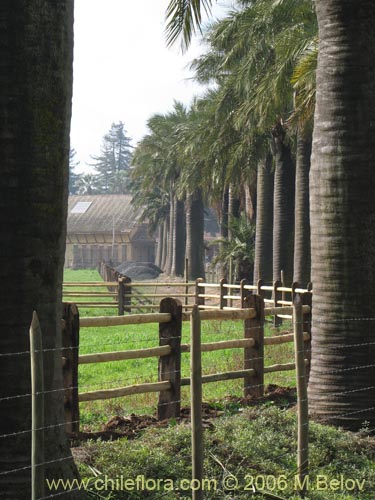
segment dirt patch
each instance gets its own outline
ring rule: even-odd
[[[179,418],[159,421],[156,417],[148,415],[137,415],[133,414],[125,416],[114,416],[104,425],[100,431],[92,432],[79,432],[70,436],[73,441],[80,441],[90,439],[113,440],[125,437],[129,439],[136,438],[141,432],[150,427],[160,428],[170,426],[172,421],[175,423],[189,423],[190,419],[190,407],[182,407]],[[206,402],[202,404],[202,419],[204,428],[212,428],[214,419],[229,413],[233,413],[240,412],[245,407],[262,405],[268,402],[272,402],[279,407],[284,408],[293,406],[296,402],[296,392],[295,388],[285,388],[271,385],[266,387],[266,394],[258,398],[253,397],[243,398],[231,396],[226,398],[221,402]]]
[[[297,400],[296,388],[284,387],[280,387],[273,384],[269,384],[266,388],[264,396],[258,398],[250,396],[246,398],[242,398],[230,397],[225,398],[224,402],[231,403],[239,403],[244,406],[255,406],[263,404],[269,402],[275,403],[278,407],[283,408],[294,406],[296,404]]]

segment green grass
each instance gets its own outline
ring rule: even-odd
[[[216,402],[217,408],[225,410],[224,416],[213,420],[211,426],[204,431],[204,477],[214,481],[215,491],[205,491],[205,500],[264,499],[264,495],[245,492],[244,485],[250,485],[251,476],[261,486],[264,479],[268,482],[268,490],[282,498],[293,500],[300,498],[295,491],[297,418],[294,409],[281,410],[271,400],[257,407],[243,408],[239,402],[224,402],[227,396],[242,396],[242,380],[203,385],[203,399]],[[93,468],[109,479],[125,478],[135,480],[138,475],[155,480],[171,479],[175,483],[191,477],[190,427],[187,423],[177,424],[173,420],[167,428],[149,428],[132,440],[121,439],[115,442],[90,441],[81,445],[75,457],[83,478],[93,478]],[[309,436],[310,440],[310,487],[306,500],[372,500],[375,483],[375,440],[370,438],[310,422]],[[82,365],[79,370],[80,392],[157,380],[157,358],[87,365]],[[81,328],[80,353],[88,353],[141,348],[158,345],[158,325],[146,325],[104,328]],[[154,413],[158,396],[151,394],[81,404],[81,422],[85,428],[95,429],[112,416],[133,413]],[[240,369],[243,363],[243,352],[240,348],[203,354],[203,373]],[[147,498],[173,500],[191,499],[191,493],[178,491],[118,491],[106,492],[93,489],[93,494],[99,498],[114,500]],[[243,336],[243,322],[206,322],[202,323],[202,342],[239,338]],[[265,365],[295,361],[293,343],[265,347]],[[318,474],[323,484],[342,478],[364,481],[364,490],[316,490]],[[294,387],[294,371],[266,375],[265,383]],[[68,271],[65,280],[73,281],[100,280],[96,271]],[[229,474],[235,475],[241,486],[235,491],[225,491],[221,481]],[[117,314],[113,309],[80,309],[81,316]],[[189,354],[182,354],[182,376],[189,375]],[[182,342],[189,343],[189,324],[184,322]],[[182,403],[189,405],[189,388],[182,388]],[[275,330],[267,326],[265,335],[275,335]]]
[[[80,270],[65,269],[64,272],[64,282],[89,282],[91,281],[96,282],[103,281],[97,270],[90,269]],[[91,316],[102,316],[117,315],[117,304],[112,307],[104,308],[79,306],[80,316],[84,317]],[[68,302],[108,302],[109,304],[114,303],[114,299],[111,297],[75,297],[63,296],[63,299]],[[94,288],[90,287],[73,287],[69,286],[69,287],[64,288],[64,292],[108,292],[108,288],[99,286]]]
[[[256,408],[244,409],[243,413],[233,416],[215,419],[210,429],[206,429],[204,435],[204,479],[215,480],[210,491],[205,491],[204,500],[259,499],[266,498],[259,493],[254,495],[244,490],[245,485],[250,485],[251,477],[261,489],[264,478],[268,483],[267,490],[286,499],[293,500],[300,498],[296,492],[296,414],[292,411],[262,405]],[[149,428],[135,440],[122,439],[115,442],[87,442],[80,449],[79,469],[83,478],[93,478],[93,472],[88,466],[94,467],[102,474],[99,479],[106,475],[110,479],[122,478],[134,480],[139,474],[148,479],[160,480],[171,479],[176,486],[182,479],[191,479],[191,446],[190,425],[178,424],[163,428]],[[310,426],[310,454],[309,459],[310,489],[305,500],[370,500],[374,499],[375,475],[375,440],[321,425],[312,422]],[[146,498],[172,500],[192,498],[190,491],[164,491],[157,492],[127,491],[99,492],[102,498],[114,500]],[[320,484],[341,478],[364,481],[363,490],[316,490],[318,474],[322,479]],[[224,491],[223,478],[229,474],[236,476],[240,487],[234,491]]]
[[[120,387],[141,383],[157,381],[158,362],[156,357],[137,360],[131,360],[83,365],[79,367],[79,393]],[[80,354],[117,351],[158,346],[158,324],[153,324],[117,327],[95,328],[82,328],[80,332]],[[82,428],[97,428],[115,414],[125,415],[133,412],[140,413],[154,413],[157,405],[157,395],[153,393],[109,400],[80,403]],[[202,354],[203,374],[243,369],[243,349],[228,349]],[[202,321],[202,342],[211,342],[243,338],[243,322],[223,321]],[[243,379],[212,383],[203,385],[203,396],[206,401],[220,401],[229,396],[241,396],[243,392]],[[293,343],[265,347],[265,366],[277,363],[285,363],[294,361]],[[100,275],[94,270],[66,270],[65,281],[100,281]],[[276,384],[284,386],[295,386],[294,371],[265,375],[265,384]],[[117,313],[115,309],[90,309],[80,308],[80,316],[112,315]],[[182,354],[182,377],[188,377],[190,369],[190,354]],[[183,322],[182,343],[190,343],[190,328],[188,322]],[[182,390],[182,405],[188,405],[190,400],[189,388],[185,386]],[[274,335],[275,331],[271,328],[266,328],[266,335]],[[283,326],[283,331],[288,327]]]

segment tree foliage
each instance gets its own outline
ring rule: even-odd
[[[76,159],[76,154],[77,154],[75,149],[71,148],[69,152],[69,194],[73,195],[78,193],[78,184],[80,177],[80,175],[75,172],[76,167],[78,166],[80,162]]]
[[[112,123],[110,130],[104,135],[99,155],[91,158],[95,161],[89,165],[95,169],[95,182],[92,188],[93,194],[124,194],[129,192],[130,172],[130,167],[132,156],[132,147],[130,143],[131,139],[126,134],[123,122]]]

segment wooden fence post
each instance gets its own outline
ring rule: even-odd
[[[206,298],[197,296],[200,294],[204,294],[206,292],[205,291],[204,287],[200,287],[199,284],[204,282],[204,279],[202,278],[198,278],[196,279],[195,294],[195,304],[199,306],[205,304],[205,299]]]
[[[247,290],[243,287],[249,283],[247,279],[242,279],[240,283],[240,291],[241,303],[240,307],[243,308],[245,307],[245,300],[247,296],[251,294],[251,290]]]
[[[160,302],[160,313],[171,313],[171,321],[167,323],[159,323],[159,345],[163,346],[167,345],[171,346],[171,353],[166,356],[159,357],[158,376],[158,382],[170,381],[172,389],[159,392],[158,411],[158,419],[161,420],[172,418],[176,418],[180,416],[181,382],[181,344],[182,322],[182,306],[181,301],[167,297]]]
[[[189,296],[188,298],[189,290],[189,285],[188,287],[189,279],[189,262],[188,258],[185,258],[185,271],[184,271],[186,287],[185,285],[185,292],[186,296],[184,302],[186,307],[188,305],[189,301]]]
[[[31,500],[36,500],[44,497],[44,465],[39,465],[44,463],[45,459],[44,454],[44,382],[43,359],[42,334],[36,311],[34,311],[29,333],[30,337],[31,384],[32,402],[32,430],[31,471],[32,489]]]
[[[291,287],[292,289],[291,300],[293,304],[294,302],[294,300],[296,296],[296,294],[295,290],[298,288],[300,288],[300,284],[297,282],[293,282]]]
[[[256,373],[252,376],[244,376],[244,397],[251,396],[260,397],[264,395],[264,299],[258,295],[252,294],[246,297],[244,303],[244,308],[255,308],[256,312],[256,317],[252,319],[246,319],[244,322],[244,338],[249,339],[251,338],[255,340],[254,346],[244,349],[244,369],[254,369]]]
[[[309,422],[308,417],[308,402],[307,387],[305,373],[304,350],[303,327],[303,322],[302,301],[300,295],[296,294],[293,305],[293,326],[294,332],[295,354],[296,375],[297,393],[298,423],[298,451],[297,460],[298,474],[300,485],[303,485],[301,491],[303,497],[306,492],[306,486],[303,479],[308,475],[308,426]]]
[[[227,280],[224,278],[223,277],[220,281],[220,291],[219,308],[222,309],[227,305],[227,299],[224,298],[224,295],[226,295],[226,290],[227,290],[224,286],[226,283],[227,285]]]
[[[197,305],[195,305],[192,311],[190,324],[191,328],[191,367],[190,371],[191,375],[191,431],[192,453],[192,484],[201,485],[203,476],[203,464],[204,454],[203,437],[202,414],[202,374],[201,351],[201,334],[200,313]],[[201,487],[198,489],[193,488],[192,495],[192,500],[203,500],[203,491]]]
[[[257,295],[261,296],[261,297],[265,298],[265,291],[261,289],[264,284],[264,281],[261,279],[260,278],[257,282]]]
[[[130,277],[126,276],[122,276],[122,278],[124,286],[124,312],[132,313],[131,312],[132,289],[131,284],[132,280]]]
[[[284,287],[286,286],[285,283],[284,271],[282,269],[280,272],[280,276],[281,286]],[[281,293],[281,300],[284,302],[286,299],[286,294],[283,290]]]
[[[278,303],[279,300],[282,300],[282,293],[277,289],[282,286],[282,285],[281,281],[277,280],[273,282],[273,292],[274,304],[275,308],[281,306]],[[279,327],[282,323],[282,318],[279,318],[275,313],[274,318],[274,327]]]
[[[62,331],[62,343],[63,349],[62,353],[63,361],[63,386],[65,390],[64,404],[65,412],[65,429],[68,434],[79,432],[79,409],[78,386],[78,368],[79,346],[79,313],[75,304],[67,303],[63,303],[63,318],[65,325]]]
[[[118,279],[118,315],[120,316],[124,315],[125,291],[124,278],[122,277]]]

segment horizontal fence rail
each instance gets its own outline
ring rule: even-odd
[[[83,402],[122,397],[151,392],[159,392],[158,415],[159,419],[179,417],[181,396],[180,391],[181,387],[190,385],[190,378],[181,378],[181,356],[191,352],[191,344],[181,343],[182,322],[191,321],[192,313],[183,310],[183,306],[178,299],[166,298],[161,301],[158,313],[132,314],[121,316],[77,318],[78,314],[64,318],[64,328],[70,335],[63,335],[65,354],[70,352],[70,362],[64,362],[64,376],[66,391],[66,428],[68,432],[77,432],[79,428],[79,403]],[[295,362],[264,366],[264,347],[294,342],[294,334],[277,335],[265,338],[264,331],[265,318],[277,314],[292,314],[293,306],[264,307],[265,301],[262,296],[250,294],[243,301],[241,309],[199,309],[200,321],[244,321],[244,338],[201,343],[200,347],[201,353],[230,349],[244,349],[244,369],[203,375],[202,384],[229,380],[244,379],[244,396],[261,396],[264,390],[264,375],[270,373],[295,370]],[[122,361],[134,359],[142,359],[154,357],[159,360],[159,382],[143,383],[122,387],[97,390],[78,394],[78,365]],[[81,328],[138,325],[148,323],[159,324],[159,346],[131,350],[78,355],[79,341],[79,334],[76,330]],[[309,363],[309,348],[311,340],[311,293],[304,293],[301,309],[306,318],[304,324],[303,341],[305,345],[305,364],[308,375]]]
[[[304,289],[297,283],[293,283],[290,287],[281,281],[276,281],[271,285],[265,284],[260,279],[255,285],[243,280],[239,283],[228,283],[225,279],[221,279],[219,283],[206,283],[201,277],[194,281],[187,280],[178,282],[168,281],[149,281],[135,282],[130,278],[122,274],[103,262],[100,267],[100,272],[104,280],[103,282],[64,283],[64,299],[73,299],[80,308],[117,309],[119,315],[140,312],[156,311],[158,307],[156,300],[167,296],[183,299],[184,312],[191,311],[195,303],[201,310],[235,310],[243,307],[243,301],[249,292],[261,295],[267,305],[281,308],[273,317],[274,326],[280,326],[283,320],[292,320],[291,312],[285,312],[281,310],[284,306],[292,306],[295,294],[310,292],[311,285]],[[82,290],[77,289],[73,291],[68,287],[75,287],[84,289]],[[102,291],[104,286],[109,291]],[[282,281],[284,275],[281,270]],[[94,290],[96,286],[101,288]]]

